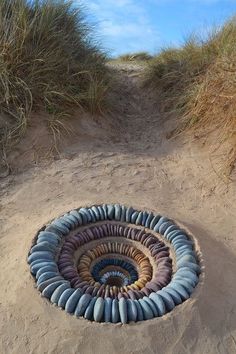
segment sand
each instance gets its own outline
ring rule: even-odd
[[[47,137],[43,127],[34,134],[36,122],[30,127],[31,141],[27,143],[25,139],[15,151],[12,174],[0,180],[1,185],[0,194],[1,198],[0,213],[1,228],[0,245],[0,354],[78,353],[82,354],[103,353],[151,353],[177,354],[236,353],[236,199],[235,182],[226,184],[215,173],[206,147],[201,147],[189,138],[166,140],[166,133],[175,127],[177,121],[161,113],[150,92],[138,86],[139,67],[119,67],[119,108],[100,123],[87,116],[75,117],[72,127],[75,133],[60,146],[61,156],[53,159],[53,154],[48,154]],[[97,324],[71,317],[42,298],[36,290],[26,262],[26,256],[36,231],[49,220],[75,207],[105,202],[116,202],[162,213],[185,225],[198,240],[204,263],[204,276],[190,299],[165,316],[144,322],[126,325]]]

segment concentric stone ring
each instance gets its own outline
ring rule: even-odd
[[[190,297],[199,280],[200,268],[193,238],[171,220],[165,217],[144,211],[139,211],[132,208],[119,205],[105,204],[73,210],[54,220],[38,233],[29,252],[28,259],[31,272],[35,279],[37,288],[41,293],[45,297],[68,313],[97,322],[125,323],[146,320],[165,315]]]

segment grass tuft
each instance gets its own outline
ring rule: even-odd
[[[134,53],[129,53],[121,55],[116,58],[116,60],[125,62],[142,61],[148,61],[152,59],[153,57],[153,56],[146,52],[138,52]]]
[[[80,5],[76,6],[72,1],[62,0],[0,0],[0,106],[2,118],[0,120],[0,145],[3,153],[11,147],[24,133],[29,123],[31,111],[42,110],[50,114],[54,117],[49,125],[53,127],[54,134],[61,125],[61,117],[66,113],[74,111],[77,107],[89,110],[93,113],[100,112],[104,109],[106,92],[109,84],[109,77],[106,66],[106,56],[92,38],[93,32],[85,17],[83,9]]]
[[[178,128],[175,133],[179,133],[186,130],[192,131],[195,136],[204,137],[214,148],[214,154],[217,150],[222,151],[224,163],[222,165],[225,175],[229,176],[235,166],[236,153],[236,42],[236,18],[234,17],[221,27],[210,32],[205,40],[194,35],[187,39],[181,48],[167,48],[162,50],[150,63],[145,74],[145,82],[155,88],[164,105],[164,109],[168,111],[177,110],[181,113],[182,118]]]

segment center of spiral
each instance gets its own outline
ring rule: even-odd
[[[106,280],[105,285],[114,286],[118,287],[119,288],[123,286],[124,285],[124,281],[121,277],[117,276],[111,276]]]

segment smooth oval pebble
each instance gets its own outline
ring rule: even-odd
[[[45,251],[36,251],[38,252],[33,252],[28,258],[28,263],[32,263],[33,261],[42,259],[47,260],[53,260],[54,258],[53,254],[51,253],[53,252]]]
[[[112,304],[112,323],[116,323],[119,322],[119,310],[118,301],[117,299],[113,299]]]
[[[173,281],[167,286],[171,288],[172,288],[177,291],[177,293],[181,296],[182,300],[185,300],[189,298],[189,294],[188,293],[185,289],[181,284],[174,281]]]
[[[181,297],[177,291],[172,288],[169,287],[166,287],[162,289],[165,290],[172,298],[176,306],[177,305],[178,305],[182,303],[182,301]]]
[[[130,299],[128,299],[127,302],[127,313],[128,321],[132,321],[136,322],[138,313],[137,312],[137,308],[135,302]]]
[[[90,302],[86,310],[85,311],[84,317],[89,320],[93,320],[93,317],[94,305],[97,299],[96,297],[93,297]]]
[[[105,298],[105,303],[104,318],[105,322],[111,322],[112,312],[112,299],[110,297],[106,297],[108,298]]]
[[[149,297],[150,297],[151,301],[152,299],[155,305],[156,305],[158,313],[159,316],[163,316],[166,312],[166,307],[164,302],[161,296],[156,293],[151,293]]]
[[[58,301],[58,306],[64,309],[67,301],[69,298],[76,290],[72,288],[69,288],[65,290],[64,291],[61,295]]]
[[[56,264],[52,264],[54,265],[49,265],[42,267],[37,271],[36,275],[36,279],[38,279],[40,276],[41,275],[46,272],[51,271],[58,272],[58,266],[57,268]]]
[[[90,302],[92,298],[93,297],[89,294],[83,294],[79,300],[74,313],[77,317],[81,316],[85,313],[86,309]]]
[[[104,299],[102,297],[98,297],[95,303],[94,308],[93,316],[95,321],[98,322],[100,322],[101,321],[103,317],[104,307]]]
[[[71,314],[74,313],[76,306],[79,300],[82,295],[82,293],[80,289],[76,289],[74,293],[72,293],[72,294],[68,299],[65,306],[65,310],[66,312]]]
[[[142,309],[143,313],[144,320],[152,319],[154,316],[153,312],[151,308],[143,299],[140,299],[138,300]]]
[[[58,276],[60,276],[60,273],[57,271],[48,271],[40,275],[37,281],[37,285],[38,285],[43,282],[51,278]]]
[[[70,285],[68,283],[64,283],[62,284],[54,290],[50,299],[51,302],[55,304],[58,304],[58,302],[61,296],[66,289],[70,289]]]
[[[60,281],[65,281],[65,279],[61,276],[56,276],[54,277],[49,279],[41,283],[37,286],[37,289],[41,292],[49,285],[55,282]]]
[[[123,324],[127,323],[127,306],[126,299],[122,297],[119,301],[118,303],[119,307],[119,309],[120,319]]]
[[[143,299],[149,306],[151,309],[154,315],[154,317],[157,317],[158,315],[158,311],[153,301],[149,297],[145,296],[144,295]]]
[[[157,294],[161,296],[165,304],[167,311],[170,311],[174,309],[175,305],[175,304],[171,296],[166,291],[162,290],[158,291]]]
[[[42,296],[43,296],[49,299],[52,295],[56,288],[60,286],[58,285],[64,284],[67,282],[64,280],[60,280],[55,282],[54,282],[48,285],[42,292]]]

